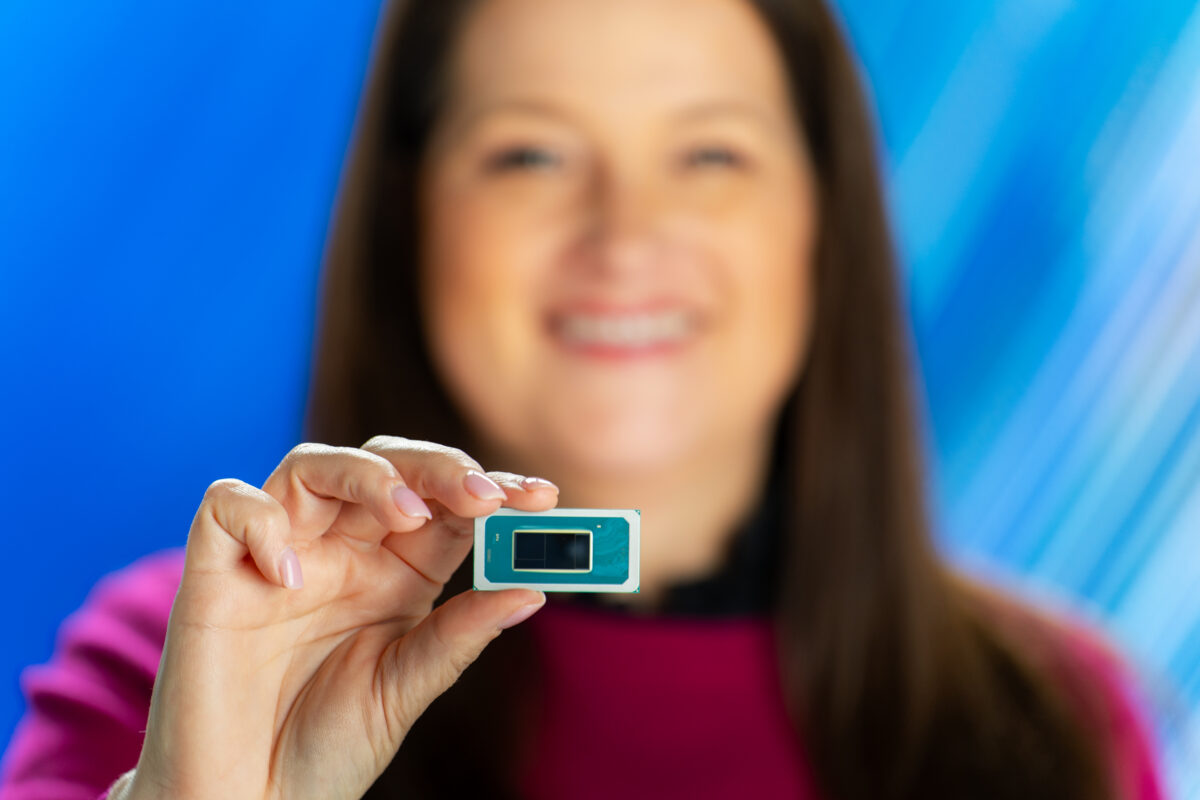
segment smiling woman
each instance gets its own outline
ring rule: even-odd
[[[817,0],[427,0],[396,5],[382,39],[331,241],[308,428],[319,444],[296,447],[260,489],[235,481],[216,482],[197,511],[184,563],[135,569],[91,614],[106,621],[139,608],[137,645],[92,660],[71,640],[80,674],[41,686],[21,764],[50,764],[50,746],[87,754],[90,740],[124,748],[126,774],[110,797],[530,797],[1055,798],[1157,800],[1153,762],[1119,659],[1089,634],[961,578],[936,558],[925,517],[903,332],[868,120],[848,55],[828,10]],[[472,520],[499,508],[541,511],[558,505],[642,509],[641,595],[555,598],[528,624],[490,641],[543,607],[540,592],[468,590]],[[121,713],[75,722],[67,710],[132,675],[144,689],[122,692]],[[157,678],[145,654],[164,647]]]
[[[810,316],[810,264],[815,235],[815,184],[789,100],[783,68],[763,22],[740,3],[718,3],[684,12],[675,3],[656,2],[632,11],[621,4],[552,3],[538,9],[538,24],[529,24],[531,7],[510,3],[483,4],[462,29],[445,101],[426,146],[419,182],[424,332],[439,376],[478,435],[475,453],[532,473],[560,476],[564,502],[589,507],[639,507],[659,531],[688,531],[645,541],[643,591],[653,600],[667,583],[713,570],[722,545],[763,479],[777,412],[800,368]],[[714,487],[704,500],[679,501],[697,486]]]

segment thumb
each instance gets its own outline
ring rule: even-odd
[[[390,722],[399,723],[387,726],[402,738],[432,701],[448,689],[501,631],[524,621],[544,605],[546,596],[540,591],[514,589],[495,592],[468,590],[443,603],[408,633],[391,644],[383,654],[380,662],[383,708]]]

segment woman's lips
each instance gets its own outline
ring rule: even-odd
[[[700,318],[694,311],[678,308],[631,310],[574,310],[555,313],[550,316],[550,332],[557,342],[571,351],[598,357],[638,357],[671,353],[685,346],[695,338],[700,328]]]

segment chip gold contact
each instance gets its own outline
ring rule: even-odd
[[[640,591],[640,511],[633,509],[554,509],[543,512],[525,512],[506,508],[475,520],[474,559],[474,588],[478,590],[521,588],[561,592],[599,592],[630,593]]]

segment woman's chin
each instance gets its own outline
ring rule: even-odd
[[[681,470],[689,461],[697,457],[700,449],[693,437],[684,436],[679,432],[660,426],[655,429],[633,428],[598,430],[576,430],[552,443],[548,441],[542,453],[550,456],[555,471],[563,473],[561,479],[572,483],[586,481],[617,487],[652,480],[658,482],[668,478],[669,472]]]

